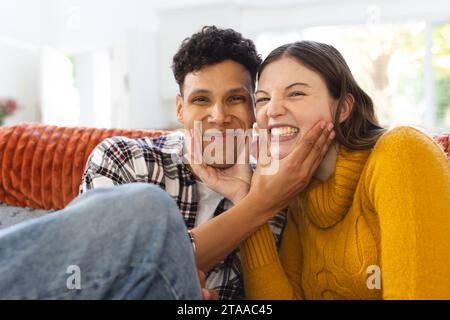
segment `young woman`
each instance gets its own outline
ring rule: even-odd
[[[334,142],[321,162],[309,185],[291,205],[279,254],[269,228],[266,224],[241,245],[241,256],[247,297],[251,299],[415,299],[439,298],[450,299],[450,166],[444,154],[431,138],[415,129],[403,126],[386,132],[378,123],[371,98],[358,86],[341,54],[332,46],[320,43],[304,41],[281,46],[273,51],[260,66],[256,96],[257,120],[259,128],[270,129],[272,139],[277,138],[279,145],[278,155],[282,159],[288,157],[294,146],[318,120],[333,121],[336,134]],[[255,174],[251,185],[262,183],[271,178]]]

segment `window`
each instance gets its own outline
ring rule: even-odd
[[[345,26],[330,26],[306,28],[300,31],[295,31],[280,33],[263,34],[255,41],[258,49],[262,48],[261,52],[265,56],[273,49],[281,44],[301,40],[310,40],[328,43],[334,46],[342,53],[358,83],[373,99],[378,117],[383,126],[389,127],[399,125],[413,125],[422,127],[430,131],[441,131],[450,129],[450,24],[432,26],[422,21],[411,21],[399,23]]]
[[[450,23],[445,24],[441,24],[433,26],[432,37],[432,51],[433,55],[432,57],[435,83],[434,85],[436,92],[437,118],[437,123],[439,127],[450,128]]]
[[[74,85],[74,69],[73,60],[60,51],[50,48],[45,48],[42,53],[41,64],[41,102],[42,122],[46,124],[65,126],[75,126],[79,124],[80,112],[80,95],[78,90]]]

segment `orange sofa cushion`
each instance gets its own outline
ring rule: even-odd
[[[450,133],[446,133],[434,137],[435,141],[441,146],[446,154],[449,161],[450,161]]]
[[[153,137],[168,133],[164,131],[150,130],[132,130],[77,127],[61,127],[39,124],[23,123],[13,126],[0,128],[0,201],[9,205],[42,209],[60,209],[64,207],[74,198],[78,195],[79,187],[86,162],[88,157],[95,146],[107,137],[116,136],[125,136],[130,138]]]

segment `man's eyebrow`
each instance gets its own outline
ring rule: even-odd
[[[197,94],[209,94],[212,92],[206,89],[197,89],[193,91],[189,94],[189,96]]]
[[[236,87],[238,88],[234,88],[227,91],[228,94],[243,93],[248,93],[249,91],[244,87]]]
[[[290,85],[285,88],[287,90],[293,87],[298,85],[303,86],[310,87],[310,85],[306,83],[302,82],[298,82],[294,83]]]

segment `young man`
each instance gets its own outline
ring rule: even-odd
[[[256,170],[249,187],[248,165],[224,165],[223,159],[230,155],[236,160],[236,151],[224,148],[226,156],[202,168],[197,164],[186,165],[180,160],[185,137],[176,134],[156,139],[141,139],[133,140],[122,138],[107,139],[94,150],[88,162],[81,186],[81,194],[62,210],[0,231],[0,299],[199,299],[208,297],[211,293],[202,291],[196,268],[208,271],[207,287],[218,290],[222,299],[243,297],[238,254],[232,251],[244,240],[278,214],[308,183],[330,143],[330,133],[322,122],[313,128],[294,148],[290,155],[280,161],[277,173],[269,177],[262,174],[261,164]],[[214,128],[222,132],[229,128],[248,129],[253,120],[252,97],[256,69],[259,59],[252,43],[233,31],[208,27],[184,42],[175,58],[174,69],[181,91],[177,101],[177,115],[188,129],[196,119],[207,128]],[[277,240],[284,221],[272,224]],[[186,224],[196,239],[191,243],[186,233]],[[205,54],[196,60],[199,50]],[[197,180],[200,175],[207,185]]]
[[[230,29],[223,30],[213,26],[205,27],[199,32],[184,40],[179,50],[173,58],[173,72],[180,90],[176,98],[176,113],[187,132],[193,132],[196,125],[201,127],[200,137],[205,137],[207,131],[212,129],[225,135],[214,138],[224,137],[221,150],[212,152],[217,156],[209,159],[209,165],[226,177],[220,180],[212,188],[198,179],[189,163],[183,163],[183,152],[191,152],[191,146],[182,132],[154,139],[147,138],[134,140],[123,137],[114,137],[106,140],[96,147],[88,161],[80,189],[81,193],[94,188],[139,182],[156,184],[166,191],[176,202],[187,227],[195,234],[197,250],[196,257],[198,268],[206,272],[206,288],[217,290],[221,299],[239,299],[244,298],[243,286],[238,252],[234,248],[238,246],[238,241],[230,245],[214,247],[208,246],[214,227],[204,223],[225,212],[246,195],[250,186],[251,169],[248,164],[236,164],[238,143],[234,143],[232,147],[227,144],[226,130],[241,130],[247,132],[255,121],[253,94],[255,90],[255,78],[261,60],[252,41],[242,37],[240,33]],[[280,214],[269,223],[278,242],[284,223],[284,214]],[[213,142],[207,138],[202,140],[201,153],[211,147]]]

